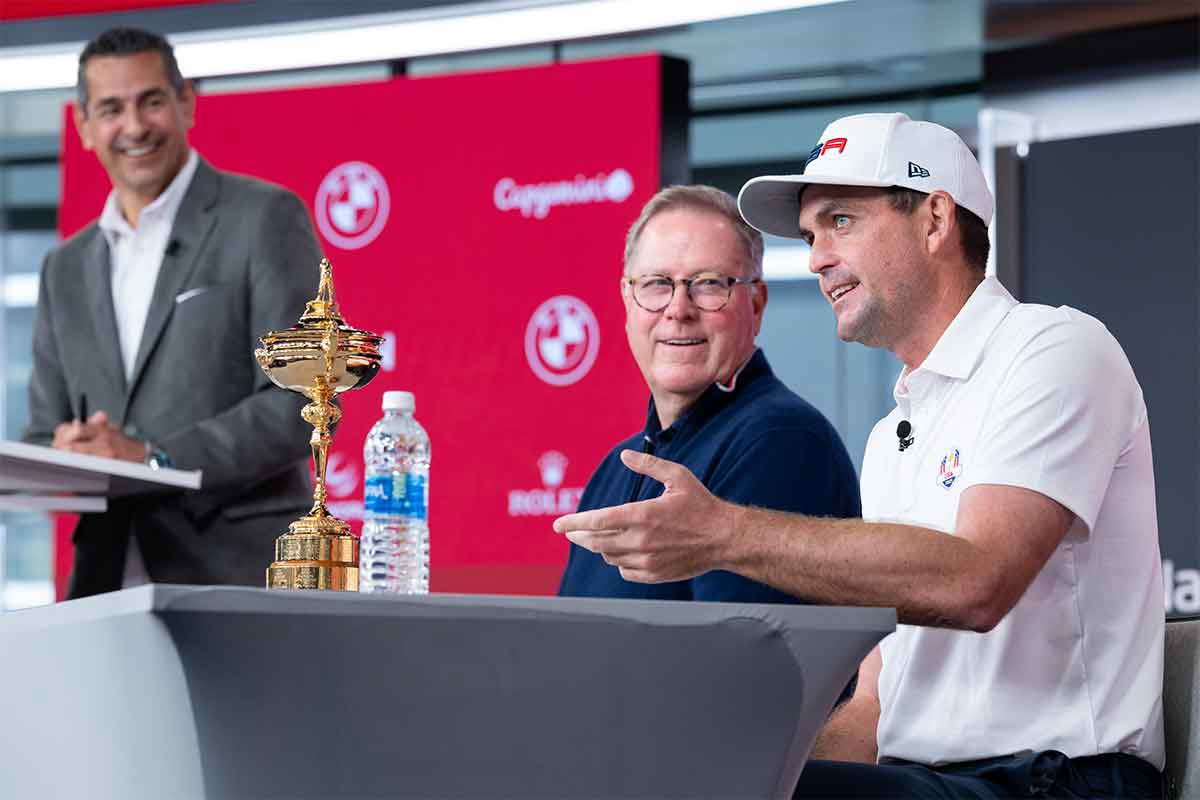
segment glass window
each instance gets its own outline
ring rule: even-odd
[[[0,94],[0,369],[0,438],[18,439],[27,419],[27,388],[32,365],[31,348],[38,276],[44,255],[57,241],[56,225],[59,190],[58,152],[63,102],[71,95],[67,91]],[[9,610],[53,601],[52,570],[53,533],[50,517],[46,513],[0,512],[0,608]]]

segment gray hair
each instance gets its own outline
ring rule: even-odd
[[[739,212],[735,198],[728,193],[715,187],[704,185],[678,185],[662,189],[646,203],[637,219],[628,230],[624,254],[624,265],[627,270],[643,230],[650,220],[661,212],[677,209],[695,210],[713,213],[727,220],[737,234],[745,250],[747,275],[742,276],[761,280],[764,244],[762,234],[743,220]]]

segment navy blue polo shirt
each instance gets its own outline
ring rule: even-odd
[[[737,503],[819,516],[859,517],[861,510],[857,476],[842,441],[826,417],[776,379],[762,351],[758,349],[739,375],[731,392],[712,385],[685,414],[663,431],[651,397],[644,430],[617,445],[604,459],[587,484],[578,510],[591,510],[660,496],[665,488],[658,482],[627,469],[618,458],[623,449],[642,450],[684,465],[716,496]],[[572,544],[558,594],[566,596],[742,602],[793,603],[800,600],[760,583],[723,571],[712,571],[687,581],[653,584],[628,583],[598,555]]]

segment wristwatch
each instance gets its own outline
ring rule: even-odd
[[[152,469],[168,468],[172,466],[170,458],[165,451],[158,447],[150,441],[146,439],[145,444],[145,454],[144,463]]]

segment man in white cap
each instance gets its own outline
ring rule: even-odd
[[[680,465],[628,450],[623,463],[668,487],[659,499],[559,518],[555,529],[617,566],[628,581],[678,580],[710,569],[726,569],[791,593],[834,604],[896,607],[902,625],[861,664],[857,694],[834,714],[819,736],[796,791],[796,797],[1160,797],[1164,752],[1161,699],[1164,621],[1150,437],[1143,396],[1122,349],[1099,321],[1072,309],[1018,303],[985,269],[993,201],[977,162],[953,131],[899,114],[861,114],[830,124],[799,175],[759,177],[746,184],[738,200],[745,219],[764,232],[805,240],[842,338],[889,349],[905,364],[894,391],[897,407],[872,430],[861,476],[863,520],[832,520],[738,506],[714,498]]]

